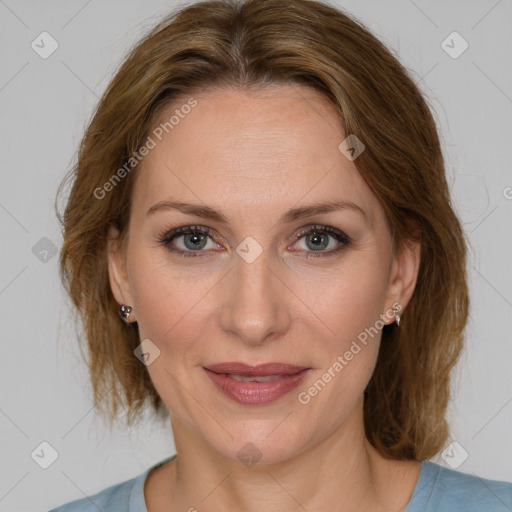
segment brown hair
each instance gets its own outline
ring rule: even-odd
[[[228,1],[198,2],[170,14],[133,48],[113,79],[98,104],[80,145],[77,162],[60,186],[71,179],[72,186],[63,217],[57,214],[64,228],[60,262],[61,277],[85,329],[89,357],[88,364],[96,404],[112,423],[120,408],[125,409],[128,425],[139,417],[148,399],[162,419],[169,413],[150,380],[148,372],[132,352],[141,343],[136,324],[126,325],[120,321],[108,277],[106,240],[110,223],[126,235],[135,169],[116,181],[99,200],[97,191],[121,169],[143,143],[158,116],[175,98],[213,87],[247,88],[286,83],[313,87],[331,102],[339,113],[346,134],[355,134],[367,148],[353,163],[382,205],[390,225],[396,251],[413,238],[421,243],[421,260],[416,287],[399,329],[395,324],[385,326],[375,371],[365,391],[364,414],[366,437],[387,458],[425,460],[440,451],[449,435],[445,415],[449,397],[449,375],[460,354],[469,305],[466,269],[466,243],[462,228],[452,208],[436,124],[422,94],[404,68],[386,47],[358,21],[329,4],[311,0],[249,0],[244,2]]]

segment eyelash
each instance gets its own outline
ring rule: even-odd
[[[214,241],[214,231],[207,227],[192,225],[194,226],[185,226],[170,230],[164,229],[158,236],[158,243],[166,248],[170,251],[182,257],[207,257],[207,251],[186,251],[170,247],[171,242],[180,235],[198,233],[207,235]],[[307,258],[327,257],[339,252],[345,247],[349,246],[352,242],[349,236],[339,230],[323,225],[314,225],[305,228],[295,235],[297,241],[306,235],[314,233],[327,233],[339,242],[340,246],[333,250],[327,252],[323,251],[315,252],[306,251],[308,254]]]

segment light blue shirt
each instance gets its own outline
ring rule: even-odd
[[[429,461],[422,461],[419,477],[410,500],[404,512],[512,512],[512,483],[486,479],[445,468]],[[72,501],[48,512],[148,512],[144,498],[143,490],[146,477],[152,470],[177,457],[174,455],[163,460],[154,465],[137,477],[111,486],[92,496]],[[200,505],[196,503],[196,508],[200,511]]]

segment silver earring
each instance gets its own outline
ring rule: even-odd
[[[118,311],[120,318],[126,323],[130,323],[129,321],[129,317],[132,310],[132,307],[122,304],[124,305],[121,305]]]
[[[401,308],[395,307],[393,308],[393,312],[397,326],[401,325],[400,324],[400,317],[398,311],[399,313],[400,309]]]

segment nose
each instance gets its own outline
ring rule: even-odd
[[[264,250],[256,260],[249,263],[237,254],[234,255],[234,267],[226,277],[227,281],[224,286],[224,292],[220,318],[221,327],[224,331],[236,336],[241,342],[252,345],[258,345],[282,335],[289,328],[290,316],[285,302],[289,299],[290,292],[279,275],[270,265],[268,250]]]

